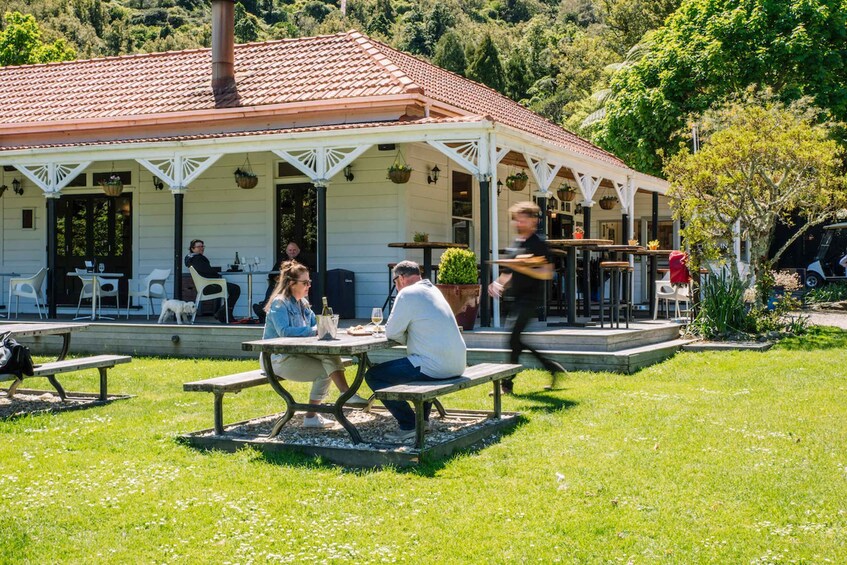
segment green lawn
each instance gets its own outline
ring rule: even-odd
[[[524,371],[516,383],[517,396],[505,399],[505,409],[525,412],[526,423],[485,448],[411,470],[352,471],[297,456],[267,457],[248,449],[236,454],[200,452],[175,442],[175,435],[211,426],[212,395],[182,393],[182,382],[249,369],[250,362],[140,359],[113,369],[109,390],[136,394],[136,398],[93,409],[0,422],[0,470],[5,480],[0,496],[0,562],[227,563],[310,562],[547,563],[846,563],[847,557],[847,410],[845,406],[847,333],[826,329],[782,344],[767,353],[735,352],[685,354],[630,376],[601,373],[573,373],[552,393],[540,392],[546,376],[538,371]],[[229,419],[267,414],[280,406],[273,392],[250,390],[228,401]],[[488,408],[487,388],[479,387],[447,399],[449,407]],[[96,390],[94,375],[63,381],[69,390]]]

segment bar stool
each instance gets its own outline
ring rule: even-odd
[[[600,281],[600,316],[601,328],[604,327],[604,298],[603,283],[605,279],[605,271],[609,271],[610,277],[610,299],[609,308],[610,328],[614,324],[618,329],[620,325],[620,310],[626,308],[625,327],[629,328],[629,321],[632,310],[632,285],[631,285],[633,269],[627,261],[603,261],[599,263]]]
[[[393,308],[395,290],[396,290],[393,277],[393,270],[397,263],[387,263],[388,275],[388,284],[389,290],[385,300],[382,306],[382,310],[386,310],[387,306],[386,319],[390,314],[392,306]]]

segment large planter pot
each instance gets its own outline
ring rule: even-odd
[[[461,285],[454,285],[438,284],[437,287],[442,293],[450,306],[456,318],[458,325],[465,330],[473,330],[479,307],[481,292],[481,286],[477,284]]]
[[[108,196],[112,197],[116,197],[122,194],[123,190],[123,183],[102,183],[101,187],[104,193]]]

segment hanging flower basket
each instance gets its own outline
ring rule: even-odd
[[[245,160],[241,167],[237,168],[234,173],[236,185],[240,188],[245,189],[251,189],[256,187],[258,183],[258,177],[253,171],[249,161],[249,155]]]
[[[569,202],[574,200],[576,196],[576,191],[571,188],[566,188],[562,189],[557,189],[557,195],[558,199],[563,202]]]
[[[387,178],[396,184],[406,184],[410,179],[412,168],[407,165],[400,165],[395,163],[388,170]]]
[[[528,182],[528,176],[525,172],[520,172],[515,174],[507,176],[506,180],[506,184],[509,189],[513,191],[518,192],[522,191],[525,189]]]
[[[599,200],[600,207],[604,210],[612,210],[617,202],[617,197],[607,196],[609,197],[604,197]]]
[[[119,176],[113,174],[107,179],[100,182],[102,190],[107,196],[116,197],[122,194],[123,190],[123,182]]]
[[[256,187],[258,183],[258,178],[255,174],[244,171],[237,169],[235,173],[235,180],[238,187],[244,189],[251,189]]]

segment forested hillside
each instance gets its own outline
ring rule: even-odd
[[[768,85],[789,99],[808,94],[837,120],[845,118],[845,67],[847,38],[845,0],[527,0],[347,0],[345,15],[337,2],[317,0],[244,0],[236,6],[236,42],[246,42],[333,33],[355,29],[492,87],[541,114],[608,147],[642,170],[660,174],[661,162],[655,150],[673,152],[686,119],[752,84]],[[210,46],[210,0],[0,0],[0,11],[33,14],[48,47],[61,38],[82,58]]]

